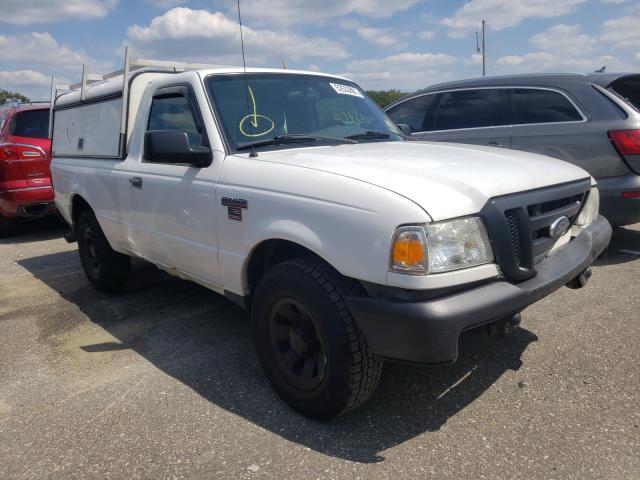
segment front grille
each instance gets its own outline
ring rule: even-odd
[[[518,220],[515,211],[508,211],[504,213],[506,218],[512,245],[514,252],[514,257],[516,265],[520,266],[521,260],[521,255],[520,234],[518,224]]]
[[[582,193],[560,199],[533,205],[527,205],[527,211],[530,217],[533,254],[533,263],[536,264],[544,259],[555,243],[557,239],[551,238],[550,233],[550,225],[561,216],[566,216],[572,225],[578,214],[585,199],[587,192]]]
[[[582,181],[526,192],[494,198],[486,205],[481,214],[489,229],[496,257],[505,276],[513,281],[523,281],[536,275],[535,265],[545,258],[558,239],[551,236],[550,227],[558,219],[565,216],[569,219],[569,225],[573,224],[579,213],[591,187],[589,178]]]

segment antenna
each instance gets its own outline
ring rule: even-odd
[[[486,76],[486,43],[485,24],[485,20],[482,20],[482,77]]]
[[[237,0],[237,4],[238,16],[240,31],[241,47],[242,52],[243,68],[245,84],[246,96],[247,112],[251,111],[249,95],[250,92],[246,67],[245,52],[244,47],[242,22],[241,17],[240,0]],[[250,157],[256,157],[258,156],[253,145],[251,145],[251,150]],[[250,120],[250,132],[253,139],[253,128],[254,124]]]

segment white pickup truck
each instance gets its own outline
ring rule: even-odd
[[[419,363],[443,363],[456,361],[460,332],[483,325],[503,326],[519,316],[520,311],[564,285],[576,288],[585,285],[592,263],[610,243],[611,227],[598,213],[598,192],[594,180],[579,167],[542,156],[490,147],[407,141],[401,132],[357,85],[344,78],[312,72],[261,69],[133,67],[127,63],[124,75],[98,82],[84,81],[79,88],[57,96],[53,112],[52,176],[57,207],[72,228],[87,277],[97,289],[115,291],[128,280],[130,257],[140,257],[177,276],[197,282],[243,306],[250,312],[254,342],[262,365],[273,386],[288,404],[312,418],[329,419],[353,410],[371,395],[379,381],[383,358]]]

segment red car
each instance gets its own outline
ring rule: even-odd
[[[44,103],[0,105],[0,238],[14,234],[21,218],[38,218],[55,212],[54,196],[50,173],[50,151],[51,143],[48,137],[49,117],[49,105]]]

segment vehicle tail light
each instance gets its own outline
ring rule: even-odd
[[[625,130],[609,131],[609,137],[617,150],[622,155],[640,155],[640,130],[636,129],[632,130]]]
[[[18,180],[24,180],[24,173],[21,166],[21,160],[38,159],[43,159],[47,156],[37,147],[26,145],[8,143],[0,144],[0,182],[4,183],[4,187],[11,187],[5,183],[10,182]],[[1,185],[0,189],[4,189]]]
[[[41,148],[34,146],[9,143],[0,144],[0,161],[22,160],[33,159],[41,159],[46,157]]]
[[[626,191],[628,192],[624,192],[621,194],[623,198],[628,199],[640,199],[640,191]]]

